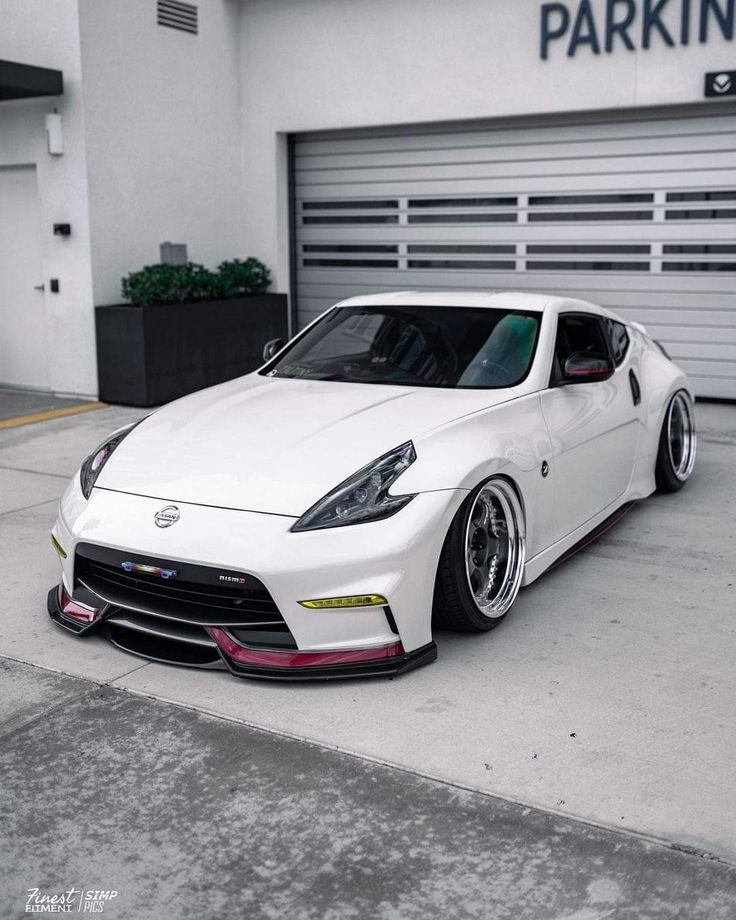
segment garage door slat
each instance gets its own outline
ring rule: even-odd
[[[297,299],[301,325],[340,299],[358,294],[404,290],[547,291],[592,300],[642,322],[671,349],[694,376],[699,395],[736,397],[736,113],[694,111],[669,118],[658,113],[597,115],[478,124],[425,126],[401,131],[387,129],[306,135],[295,140],[295,163]]]

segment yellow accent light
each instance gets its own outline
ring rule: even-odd
[[[348,608],[375,606],[385,606],[389,603],[383,595],[371,594],[362,595],[306,600],[299,601],[299,604],[309,609],[325,609]]]
[[[58,541],[52,533],[51,536],[51,541],[55,549],[59,555],[63,559],[67,559],[67,554],[66,552]]]

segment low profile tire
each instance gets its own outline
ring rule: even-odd
[[[499,477],[493,477],[477,487],[461,505],[447,534],[440,558],[436,581],[433,608],[433,624],[440,628],[471,632],[489,631],[499,624],[513,604],[520,588],[525,558],[525,524],[522,506],[514,489],[508,481]]]
[[[665,493],[672,493],[681,489],[690,476],[694,466],[696,450],[696,437],[693,406],[690,396],[685,390],[679,390],[671,399],[667,408],[661,432],[655,469],[655,478],[658,491]]]

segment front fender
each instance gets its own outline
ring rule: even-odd
[[[437,428],[415,442],[418,460],[399,478],[392,491],[399,493],[414,493],[459,488],[470,491],[483,481],[494,475],[503,475],[515,485],[525,509],[527,530],[527,552],[530,557],[545,547],[553,538],[553,474],[543,478],[541,471],[543,460],[551,458],[551,445],[542,413],[539,395],[535,393],[480,411]]]

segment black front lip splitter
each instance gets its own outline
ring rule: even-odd
[[[304,681],[345,679],[365,677],[385,677],[392,678],[434,661],[437,657],[437,647],[435,642],[431,642],[415,650],[389,658],[373,661],[346,664],[285,668],[257,665],[245,665],[228,658],[218,646],[218,652],[226,668],[236,677],[271,680]],[[59,585],[47,592],[47,613],[56,624],[79,637],[99,633],[109,639],[104,628],[107,616],[117,609],[110,606],[95,622],[88,624],[78,623],[64,616],[59,603]],[[129,652],[147,660],[179,666],[197,667],[190,664],[164,660],[138,652]]]

